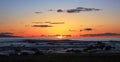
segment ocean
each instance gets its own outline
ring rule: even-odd
[[[63,38],[66,39],[74,40],[87,41],[120,41],[120,38]],[[28,39],[35,40],[60,40],[62,39],[52,38],[0,38],[0,42],[3,41],[16,41],[14,40],[19,41]]]

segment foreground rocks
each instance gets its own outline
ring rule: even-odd
[[[53,54],[39,55],[28,55],[14,56],[0,56],[0,62],[120,62],[120,58],[119,60],[120,54],[115,53],[117,54],[110,54],[112,53],[106,54],[108,53],[104,54],[93,54],[95,53],[91,54],[80,54],[76,53],[78,54]]]

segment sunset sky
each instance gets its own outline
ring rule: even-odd
[[[120,0],[0,0],[0,35],[6,35],[17,36],[32,37],[30,36],[37,37],[54,37],[58,36],[71,37],[77,38],[78,37],[120,37]]]

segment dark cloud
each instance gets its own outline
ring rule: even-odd
[[[40,37],[46,37],[46,35],[40,35]]]
[[[64,37],[72,37],[72,35],[68,35],[70,34],[66,35],[61,35]]]
[[[69,9],[68,8],[67,13],[79,13],[80,11],[81,10],[73,9]]]
[[[13,33],[9,32],[4,32],[0,33],[0,35],[13,35]]]
[[[45,21],[47,22],[43,22],[46,23],[52,23],[49,21]]]
[[[72,9],[67,9],[66,12],[69,13],[76,13],[83,12],[96,11],[100,11],[102,9],[91,8],[79,7]],[[58,9],[57,12],[64,12],[64,10],[62,9]]]
[[[13,33],[9,32],[2,32],[1,34],[0,32],[0,37],[23,37],[21,36],[14,36]]]
[[[52,23],[50,21],[46,21],[44,22],[33,22],[31,23],[39,24],[48,23]]]
[[[104,33],[92,34],[86,34],[80,36],[90,37],[103,36],[120,36],[120,34],[116,33],[111,33],[107,32],[109,33]]]
[[[54,22],[46,21],[44,22],[33,22],[31,23],[40,24],[64,24],[64,22]]]
[[[94,29],[90,28],[86,28],[83,30],[88,31],[92,31]]]
[[[83,30],[80,30],[81,33]]]
[[[85,11],[100,11],[101,9],[92,8],[88,8],[80,7],[75,8],[78,10]]]
[[[67,12],[70,13],[77,13],[87,11],[85,12],[92,11],[100,11],[100,9],[92,8],[86,8],[82,7],[78,7],[74,9],[68,9]]]
[[[34,25],[31,27],[41,27],[45,28],[50,27],[54,27],[51,25]]]
[[[69,29],[70,32],[77,32],[88,31],[92,31],[94,29],[92,28],[86,28],[82,29],[79,30]]]
[[[57,34],[53,36],[57,37],[55,36],[62,36],[59,34]]]
[[[37,12],[39,11],[35,12],[35,14],[40,14],[44,12]]]
[[[47,11],[55,11],[61,13],[59,12],[64,12],[64,10],[63,9],[59,9],[55,10],[51,9]]]
[[[45,22],[33,22],[31,23],[40,24]]]
[[[52,22],[49,24],[64,24],[64,22]]]
[[[57,12],[64,12],[62,9],[58,9]]]

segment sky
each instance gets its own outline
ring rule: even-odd
[[[58,37],[58,36],[75,38],[88,37],[104,37],[102,38],[111,37],[120,37],[120,28],[119,30],[120,24],[119,26],[120,20],[120,0],[0,0],[0,36],[6,35],[13,36],[33,37]]]

